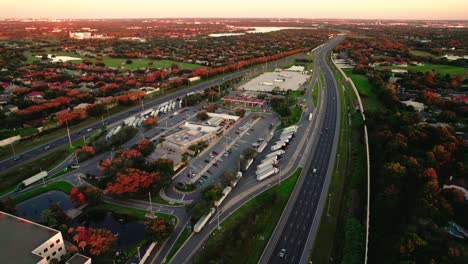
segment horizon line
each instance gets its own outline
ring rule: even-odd
[[[427,19],[419,18],[415,19],[405,18],[329,18],[325,17],[319,18],[293,17],[209,17],[211,16],[203,17],[174,17],[112,17],[94,18],[90,18],[82,17],[84,18],[46,17],[10,17],[0,18],[0,20],[8,20],[31,19],[49,19],[72,20],[117,20],[130,19],[134,20],[151,19],[225,19],[223,20],[232,19],[293,19],[316,20],[356,20],[379,21],[459,21],[468,22],[468,18],[460,19]]]

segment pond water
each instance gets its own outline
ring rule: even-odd
[[[309,27],[250,27],[254,29],[252,30],[245,31],[248,33],[264,33],[282,30],[287,29],[315,29],[317,28]],[[215,37],[230,36],[243,35],[246,33],[215,33],[213,34],[209,34],[210,37]]]
[[[453,235],[459,238],[463,239],[465,238],[465,234],[459,230],[457,226],[453,223],[451,221],[448,225],[448,231]]]
[[[57,62],[61,61],[64,62],[72,60],[82,60],[81,58],[68,56],[60,56],[52,57],[52,54],[48,54],[48,58],[53,60],[51,61],[53,62]],[[37,55],[34,57],[40,58],[43,56]]]
[[[53,190],[31,198],[20,203],[16,205],[17,215],[31,221],[38,222],[42,222],[42,211],[43,211],[49,208],[49,206],[55,203],[59,205],[65,211],[70,209],[74,207],[70,200],[69,195],[65,193],[60,191]]]
[[[117,247],[122,249],[125,248],[132,248],[136,246],[140,241],[144,239],[145,233],[145,229],[144,222],[132,217],[125,215],[120,215],[105,211],[92,211],[91,213],[87,213],[79,217],[80,219],[72,224],[73,227],[82,226],[90,227],[95,228],[102,228],[110,230],[113,234],[118,236],[117,243]]]

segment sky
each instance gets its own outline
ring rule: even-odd
[[[468,0],[332,0],[241,0],[228,1],[216,0],[177,0],[173,1],[163,0],[0,0],[0,18],[135,18],[184,17],[260,17],[283,18],[346,18],[369,19],[397,19],[468,20]]]

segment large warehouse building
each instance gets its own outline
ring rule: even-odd
[[[272,92],[275,88],[279,91],[284,91],[291,90],[293,91],[302,89],[302,87],[307,81],[310,77],[310,75],[304,74],[299,72],[284,70],[279,70],[281,71],[267,72],[253,79],[241,87],[239,88],[246,91],[265,92]]]

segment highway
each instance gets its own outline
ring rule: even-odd
[[[263,64],[248,69],[239,71],[201,83],[156,99],[144,104],[143,108],[148,109],[154,107],[167,101],[182,97],[188,93],[203,90],[207,88],[219,85],[228,80],[234,79],[241,76],[250,74],[254,72],[259,72],[266,69],[270,70],[274,69],[277,65],[287,64],[293,62],[295,58],[299,58],[304,57],[304,54],[297,54],[292,56],[268,63],[266,68]],[[65,134],[61,137],[43,144],[30,150],[17,154],[18,159],[17,160],[13,157],[0,161],[0,171],[2,171],[22,165],[31,160],[42,156],[55,149],[68,145],[69,141],[67,135]],[[101,121],[75,131],[70,133],[71,140],[74,141],[91,134],[105,124],[111,124],[121,122],[129,116],[137,114],[142,110],[140,105],[138,105],[125,111],[107,118]]]
[[[332,72],[327,64],[325,59],[327,52],[341,40],[341,36],[326,44],[327,48],[320,50],[316,58],[323,72],[325,81],[325,95],[322,99],[325,114],[323,119],[319,124],[320,134],[316,148],[311,149],[310,158],[304,167],[301,177],[303,178],[302,184],[295,189],[285,209],[285,211],[259,263],[308,263],[310,254],[320,221],[323,210],[334,165],[339,132],[339,126],[340,118],[339,113],[340,109],[336,83]],[[279,254],[282,249],[284,252],[284,257]]]
[[[261,193],[278,184],[279,180],[283,180],[290,175],[299,167],[303,167],[306,162],[309,158],[305,155],[307,149],[314,147],[315,138],[319,138],[317,129],[313,129],[316,125],[317,121],[324,118],[317,118],[317,116],[322,116],[322,107],[320,102],[315,117],[311,123],[308,118],[308,113],[313,110],[313,104],[310,96],[306,96],[307,107],[301,119],[298,124],[299,128],[296,138],[288,148],[280,161],[280,172],[274,176],[259,182],[255,178],[255,171],[249,170],[244,177],[233,190],[207,225],[202,229],[200,233],[196,233],[191,236],[177,254],[173,258],[171,263],[191,263],[192,259],[208,238],[210,234],[216,230],[218,214],[221,223],[243,205]],[[316,59],[314,71],[311,83],[307,88],[307,93],[309,95],[318,77],[318,73],[319,61]],[[319,48],[327,53],[334,44]],[[254,163],[251,167],[255,168],[258,163]],[[259,161],[263,158],[257,157]]]

